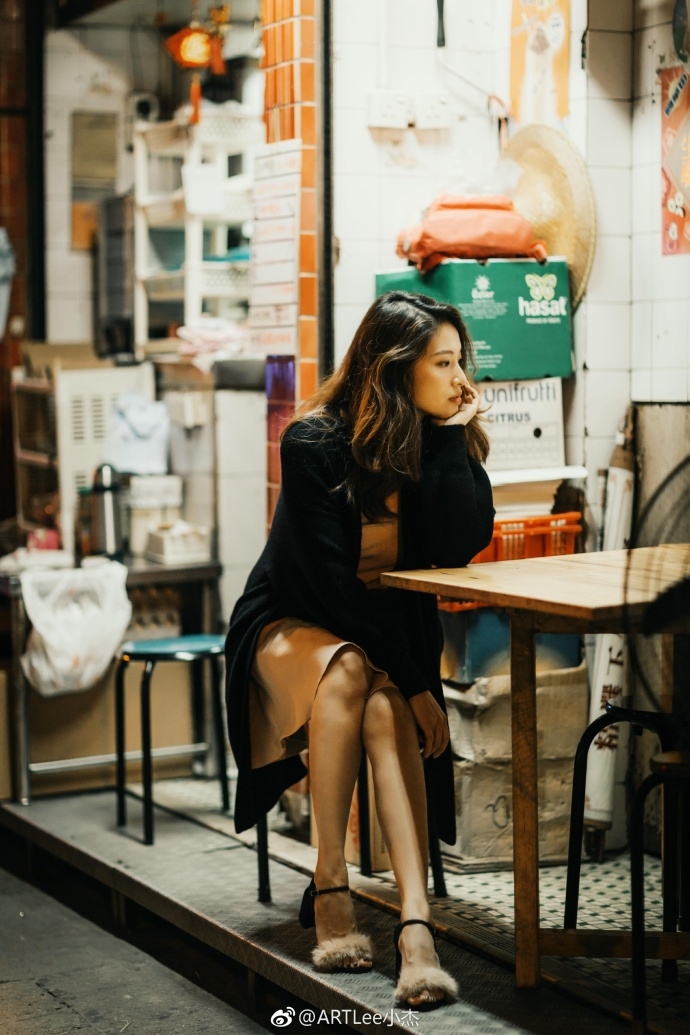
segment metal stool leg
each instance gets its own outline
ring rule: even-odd
[[[578,904],[584,822],[585,795],[588,753],[592,742],[599,732],[615,722],[608,714],[604,713],[596,719],[586,728],[579,741],[574,760],[569,841],[565,901],[564,929],[576,928]]]
[[[663,782],[663,818],[662,835],[663,839],[662,860],[662,886],[663,930],[667,932],[676,932],[678,923],[679,901],[678,837],[679,803],[680,798],[678,785],[674,780],[670,779]],[[678,968],[676,959],[663,959],[662,964],[662,982],[675,983],[678,979]]]
[[[229,811],[230,804],[225,737],[225,727],[223,719],[219,665],[218,657],[210,656],[212,691],[212,704],[217,752],[217,761],[222,797],[222,807],[224,812]]]
[[[368,761],[366,753],[362,751],[357,785],[358,807],[358,825],[360,845],[360,871],[363,876],[372,877],[370,833],[369,798],[368,787]]]
[[[141,704],[142,769],[142,775],[144,802],[144,844],[151,845],[154,841],[152,787],[151,729],[150,712],[150,685],[155,663],[149,660],[145,664],[140,690]]]
[[[271,902],[271,896],[268,851],[268,837],[267,816],[265,815],[257,822],[257,845],[259,886],[258,891],[258,898],[259,902]]]
[[[630,827],[630,849],[631,853],[632,961],[633,1035],[644,1035],[646,1031],[646,971],[644,901],[644,838],[643,833],[644,805],[648,793],[662,782],[662,778],[657,774],[652,774],[641,783],[636,792],[632,803]]]
[[[677,739],[671,716],[664,713],[645,712],[609,704],[605,713],[597,717],[582,734],[575,756],[571,802],[571,813],[565,900],[564,929],[574,929],[577,924],[577,918],[583,835],[587,762],[589,749],[594,739],[600,731],[621,721],[625,721],[654,733],[658,736],[662,752],[672,750],[676,747]]]
[[[125,674],[129,663],[123,659],[119,663],[116,674],[115,687],[115,694],[116,712],[115,716],[116,734],[116,779],[117,827],[123,827],[126,823],[126,806],[125,783],[126,779],[125,748],[125,715],[124,684]]]
[[[432,805],[427,798],[428,843],[429,845],[429,857],[433,880],[434,894],[437,897],[447,897],[447,890],[446,886],[439,840],[436,827],[436,821]]]

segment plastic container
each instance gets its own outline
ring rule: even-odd
[[[564,512],[566,513],[541,515],[518,519],[497,519],[494,524],[494,533],[490,544],[473,559],[472,563],[479,563],[568,554],[574,553],[576,537],[582,532],[581,512]],[[472,601],[439,601],[439,608],[447,613],[476,609],[487,605]]]

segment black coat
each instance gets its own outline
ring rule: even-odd
[[[298,755],[252,770],[248,686],[258,636],[266,624],[287,617],[305,620],[359,646],[376,666],[385,670],[407,699],[428,689],[444,709],[439,663],[442,640],[435,596],[393,589],[370,591],[357,576],[361,545],[361,511],[356,502],[348,503],[342,483],[353,460],[346,427],[326,429],[315,417],[290,426],[281,443],[282,487],[267,543],[232,614],[226,645],[226,697],[230,741],[238,768],[234,824],[238,832],[255,824],[277,801],[281,793],[306,773]],[[465,427],[429,425],[424,430],[423,474],[421,482],[405,484],[400,493],[400,569],[464,566],[492,540],[494,510],[489,479],[482,465],[467,456]],[[428,793],[434,804],[439,837],[450,844],[455,842],[455,813],[451,754],[448,748],[439,758],[425,762]]]

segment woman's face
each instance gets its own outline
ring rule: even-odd
[[[462,348],[459,335],[455,327],[448,323],[442,323],[429,342],[425,354],[415,361],[412,367],[413,384],[412,389],[412,400],[415,406],[422,414],[445,420],[455,415],[463,399],[463,386],[468,384],[467,378],[461,366]]]

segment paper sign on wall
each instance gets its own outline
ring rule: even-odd
[[[690,253],[690,73],[682,66],[660,70],[662,104],[661,110],[662,142],[662,254]]]
[[[568,96],[570,29],[570,0],[513,0],[511,30],[511,62],[510,66],[511,106],[513,116],[522,125],[535,122],[551,124],[568,116]]]

